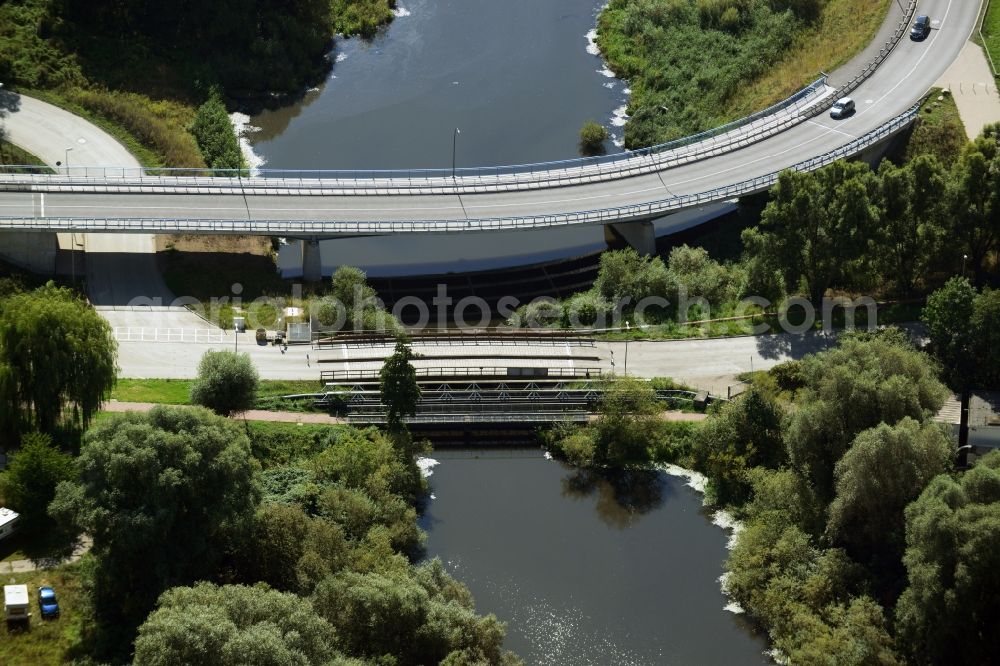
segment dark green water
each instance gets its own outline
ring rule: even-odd
[[[662,473],[634,474],[609,479],[581,476],[533,449],[512,451],[452,450],[436,452],[431,481],[433,496],[422,524],[429,534],[429,555],[440,557],[451,572],[471,588],[481,612],[493,613],[508,623],[507,646],[531,664],[582,666],[753,664],[769,663],[764,639],[750,631],[743,617],[724,609],[729,602],[719,589],[729,534],[712,523],[699,495],[682,480]]]
[[[309,169],[450,168],[455,128],[460,128],[456,150],[458,166],[513,164],[577,157],[580,125],[594,119],[620,135],[622,128],[611,123],[615,109],[624,109],[626,84],[612,77],[599,57],[588,50],[587,33],[594,28],[600,0],[398,0],[398,17],[372,41],[337,39],[332,72],[328,80],[295,105],[259,114],[249,121],[261,130],[248,135],[254,149],[270,168]]]

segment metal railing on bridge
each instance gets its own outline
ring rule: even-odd
[[[113,332],[115,340],[119,342],[162,342],[185,343],[212,344],[225,342],[225,332],[218,329],[164,328],[138,327],[114,327]]]
[[[23,230],[138,233],[192,233],[320,236],[341,235],[383,235],[401,233],[459,233],[497,231],[595,224],[604,224],[651,219],[684,209],[717,201],[732,199],[767,190],[776,183],[784,170],[813,171],[840,159],[851,157],[888,138],[910,125],[917,116],[920,106],[918,102],[908,110],[868,133],[824,154],[800,162],[784,169],[728,185],[696,193],[680,195],[645,203],[602,209],[543,215],[493,218],[442,220],[335,221],[291,220],[193,220],[189,218],[46,218],[0,217],[0,228]]]

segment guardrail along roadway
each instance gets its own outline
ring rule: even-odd
[[[649,220],[678,210],[767,189],[782,169],[815,169],[834,160],[856,154],[906,128],[916,116],[915,105],[960,52],[975,27],[980,3],[967,0],[921,0],[919,7],[911,0],[895,35],[868,66],[839,91],[831,91],[822,79],[774,108],[694,139],[608,159],[459,171],[452,180],[450,171],[388,172],[309,174],[283,179],[272,176],[210,179],[188,174],[74,171],[50,176],[0,174],[0,229],[100,232],[221,233],[276,235],[309,238],[402,233],[458,233]],[[858,112],[845,120],[835,121],[822,112],[845,90],[852,90]],[[914,9],[932,17],[932,35],[917,43],[905,35]]]

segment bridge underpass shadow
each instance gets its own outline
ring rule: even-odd
[[[170,306],[175,301],[175,296],[166,285],[158,268],[155,250],[155,237],[146,235],[113,235],[87,234],[84,244],[86,251],[85,259],[88,296],[93,305],[103,307],[148,306]]]

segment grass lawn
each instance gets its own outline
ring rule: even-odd
[[[764,108],[787,97],[818,77],[821,71],[831,72],[863,50],[874,38],[886,17],[892,0],[830,0],[826,4],[818,21],[808,29],[798,34],[794,44],[768,72],[749,85],[739,90],[729,101],[726,112],[731,118],[739,118]]]
[[[5,622],[0,629],[0,662],[6,666],[36,666],[68,662],[83,655],[82,645],[86,638],[87,627],[92,624],[89,605],[82,583],[81,567],[85,565],[82,561],[53,569],[4,576],[4,584],[24,584],[28,586],[32,615],[26,628],[8,627]],[[55,589],[61,613],[59,618],[43,621],[39,614],[36,595],[38,586],[49,585]]]
[[[27,151],[7,141],[0,141],[0,164],[7,165],[44,165],[41,159]],[[54,173],[50,167],[38,170],[32,170],[33,173]]]
[[[953,97],[949,94],[943,94],[941,89],[933,88],[920,111],[920,120],[915,126],[908,140],[902,156],[904,162],[923,154],[934,154],[946,165],[951,164],[959,155],[967,140],[965,129]]]
[[[190,404],[189,398],[193,380],[163,379],[133,379],[119,378],[110,398],[123,402],[142,402],[175,405],[185,405]],[[261,380],[258,397],[264,399],[293,394],[317,392],[321,387],[318,381],[308,380]]]
[[[995,73],[1000,69],[1000,0],[990,0],[988,8],[983,21],[981,31],[983,39],[983,45],[988,51],[992,59]]]

